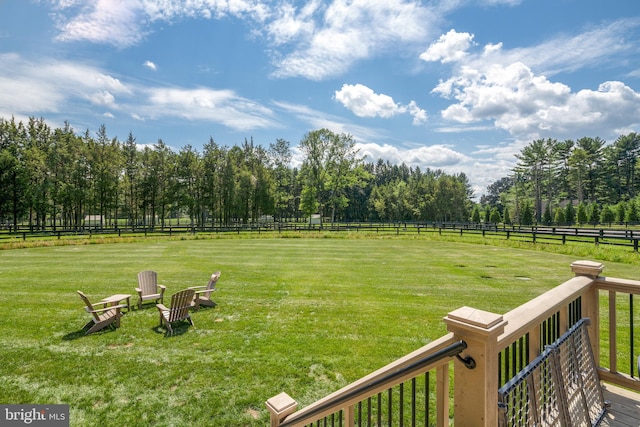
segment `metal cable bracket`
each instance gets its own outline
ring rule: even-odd
[[[460,362],[464,364],[465,367],[469,369],[473,369],[476,367],[476,363],[474,359],[470,356],[468,356],[464,357],[460,356],[460,352],[454,355]],[[465,346],[466,348],[466,344],[465,342]]]

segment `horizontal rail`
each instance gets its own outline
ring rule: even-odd
[[[286,417],[280,425],[290,427],[306,425],[365,399],[427,371],[450,362],[446,359],[457,355],[466,348],[466,344],[455,339],[454,335],[450,333],[437,340],[376,371],[365,377]]]
[[[604,381],[608,382],[640,392],[640,379],[634,373],[637,357],[634,341],[634,320],[633,296],[640,294],[640,281],[599,276],[595,283],[598,290],[603,292],[603,297],[608,298],[608,304],[603,305],[608,309],[608,339],[603,341],[608,347],[609,366],[603,366],[603,362],[599,360],[598,376]],[[628,322],[629,348],[619,348],[618,329],[621,333],[627,328],[620,328]],[[625,308],[618,309],[618,300],[622,301],[628,297],[629,306]],[[624,311],[628,311],[629,319],[623,319]],[[619,371],[624,365],[629,370],[624,373]]]
[[[559,286],[541,295],[510,311],[503,316],[508,322],[504,329],[504,331],[498,338],[498,347],[500,350],[506,347],[528,333],[543,322],[573,301],[587,292],[595,281],[593,279],[585,276],[577,276],[570,279]]]
[[[636,280],[623,279],[600,276],[596,280],[596,285],[599,290],[607,290],[636,295],[640,294],[640,281]]]

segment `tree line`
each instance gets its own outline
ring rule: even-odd
[[[14,227],[23,223],[36,230],[48,227],[67,229],[84,227],[88,215],[99,219],[101,227],[122,226],[164,227],[168,221],[198,226],[250,223],[267,218],[277,221],[304,221],[314,213],[330,221],[467,221],[473,205],[470,186],[465,174],[449,175],[439,170],[423,170],[378,160],[370,163],[360,155],[351,136],[321,129],[308,132],[297,145],[303,157],[299,167],[292,167],[292,150],[288,141],[279,139],[265,147],[246,139],[242,143],[230,146],[220,145],[211,138],[198,150],[189,144],[175,152],[160,139],[152,146],[140,146],[131,132],[124,141],[109,136],[103,124],[93,136],[89,130],[78,135],[66,121],[62,128],[52,128],[42,119],[31,118],[26,122],[0,118],[0,225]]]
[[[556,225],[587,224],[637,223],[640,219],[640,173],[638,159],[640,152],[640,135],[634,132],[619,137],[609,145],[601,138],[585,137],[575,140],[537,139],[528,144],[516,156],[517,162],[510,175],[492,183],[480,201],[483,208],[477,207],[471,216],[493,222],[518,222],[525,225],[536,224]]]

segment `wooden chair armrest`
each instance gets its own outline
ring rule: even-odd
[[[166,286],[164,285],[158,285],[159,288],[163,290],[167,289],[166,288]]]
[[[206,288],[206,286],[202,285],[204,286],[193,286],[188,288],[188,289],[192,289],[196,290],[197,289]]]
[[[164,304],[159,303],[161,304],[156,304],[156,307],[161,311],[169,311],[169,307],[168,309]]]
[[[126,307],[126,305],[116,305],[114,306],[109,306],[101,308],[95,308],[91,310],[88,309],[88,307],[86,308],[87,312],[94,313],[102,312],[114,309],[117,309],[118,311],[122,308]],[[99,305],[103,305],[105,303],[103,303]]]
[[[137,287],[135,289],[138,294],[140,294],[142,291],[142,289]]]
[[[210,292],[214,292],[218,289],[214,288],[212,289],[210,289],[198,290],[193,293],[197,294]]]
[[[97,311],[95,310],[101,309],[107,304],[109,304],[109,302],[101,301],[99,302],[93,303],[91,304],[93,309],[92,311]],[[115,306],[110,306],[106,308],[113,308],[117,306]],[[124,307],[124,305],[121,306]]]

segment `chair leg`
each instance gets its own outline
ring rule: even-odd
[[[98,323],[94,323],[94,325],[84,334],[87,335],[100,330],[109,325],[110,323],[109,324],[105,324],[105,322],[100,322]]]

